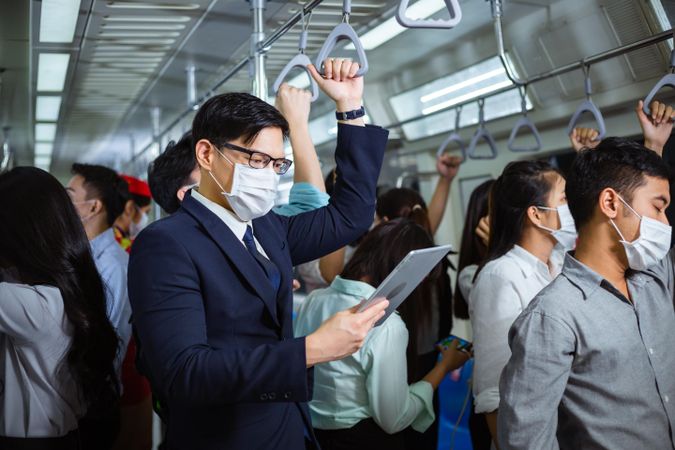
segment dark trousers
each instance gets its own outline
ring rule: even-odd
[[[79,421],[79,434],[82,450],[110,450],[113,446],[116,440],[120,430],[120,412],[119,403],[112,407],[104,408],[104,412],[100,412],[95,416],[88,414]]]
[[[485,416],[484,414],[476,414],[473,401],[471,403],[471,414],[469,418],[469,427],[473,448],[475,450],[491,450],[492,440]]]
[[[78,431],[74,430],[64,436],[59,437],[39,438],[17,438],[0,436],[0,449],[5,450],[81,450],[79,442]]]
[[[373,450],[377,449],[398,450],[404,450],[405,448],[403,436],[399,433],[392,435],[388,434],[378,426],[372,418],[361,421],[352,427],[347,429],[331,430],[325,430],[315,429],[315,433],[322,450]]]
[[[440,403],[438,395],[438,390],[435,390],[433,396],[433,406],[435,414],[435,420],[424,433],[420,433],[409,427],[398,434],[403,434],[406,450],[436,450],[438,446],[438,435],[440,419]],[[434,351],[424,354],[418,355],[417,359],[415,380],[421,380],[436,364],[438,357],[438,352]]]

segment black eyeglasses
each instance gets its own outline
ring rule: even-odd
[[[248,154],[248,163],[250,167],[257,169],[264,169],[271,161],[273,164],[273,169],[277,174],[282,175],[286,173],[293,163],[291,160],[284,158],[273,158],[269,155],[264,153],[255,151],[229,143],[224,143],[222,146],[229,149],[243,153]]]

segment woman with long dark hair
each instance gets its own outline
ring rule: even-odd
[[[0,397],[0,448],[79,448],[78,419],[87,413],[94,416],[98,413],[89,406],[111,404],[117,397],[117,382],[113,364],[118,346],[118,339],[106,315],[104,288],[91,254],[88,240],[78,215],[65,190],[53,176],[37,168],[18,167],[0,176],[0,338],[3,393]]]
[[[324,448],[329,450],[386,448],[391,449],[405,449],[404,435],[398,432],[410,427],[423,433],[435,420],[432,402],[433,393],[448,372],[460,367],[469,357],[453,347],[443,350],[441,359],[420,381],[412,383],[407,360],[410,356],[409,329],[400,315],[394,314],[370,333],[360,351],[342,360],[315,366],[313,397],[310,409],[318,440]],[[427,231],[410,220],[400,219],[385,222],[375,227],[364,239],[343,271],[328,288],[314,291],[301,306],[295,324],[295,335],[303,335],[313,331],[335,311],[358,306],[363,299],[371,296],[377,287],[404,257],[413,250],[431,247],[434,243]],[[438,276],[438,268],[402,303],[411,311],[416,311],[425,300],[424,286],[434,282],[434,278]]]
[[[473,382],[476,412],[485,414],[494,442],[496,435],[496,420],[499,403],[499,376],[510,356],[508,344],[508,331],[513,322],[539,291],[552,281],[555,271],[550,265],[550,257],[556,242],[569,242],[568,235],[576,232],[567,226],[569,215],[565,194],[565,180],[559,172],[544,161],[518,161],[508,164],[501,175],[492,186],[490,202],[490,233],[487,257],[480,268],[469,298],[469,313],[472,325],[475,360]]]

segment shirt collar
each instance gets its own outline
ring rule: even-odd
[[[331,284],[331,286],[335,291],[352,296],[367,299],[377,290],[374,287],[367,283],[359,281],[345,279],[337,276]]]
[[[238,239],[242,239],[246,231],[247,226],[252,226],[252,222],[243,222],[234,214],[220,205],[210,200],[201,194],[195,189],[191,189],[191,196],[207,208],[225,223]]]
[[[549,278],[552,278],[551,273],[548,266],[535,256],[520,246],[515,244],[514,247],[508,252],[513,256],[525,264],[519,265],[523,274],[526,278],[533,274],[536,271]]]
[[[573,257],[571,253],[567,253],[563,264],[562,275],[566,278],[581,291],[585,300],[589,298],[597,288],[601,286],[604,278],[584,264]]]
[[[98,259],[110,245],[118,245],[112,228],[108,228],[107,230],[100,234],[90,241],[90,244],[94,258]]]

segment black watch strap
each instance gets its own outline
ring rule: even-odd
[[[337,120],[341,120],[344,121],[349,120],[353,120],[365,116],[365,109],[362,105],[360,109],[350,111],[342,112],[336,111],[336,116]]]

